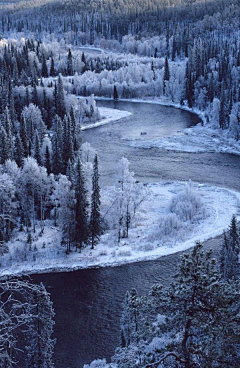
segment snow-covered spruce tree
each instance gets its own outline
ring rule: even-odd
[[[21,167],[22,167],[24,160],[24,150],[21,138],[19,132],[16,137],[15,152],[15,160],[18,166]]]
[[[59,175],[58,181],[56,181],[54,190],[51,198],[55,206],[54,213],[55,221],[55,225],[57,225],[57,219],[61,228],[62,235],[62,239],[61,243],[66,246],[66,251],[67,255],[71,250],[71,246],[74,242],[75,228],[75,206],[76,202],[74,189],[72,188],[72,184],[65,175]]]
[[[27,345],[26,348],[28,355],[28,362],[26,362],[26,367],[45,368],[53,368],[52,356],[55,342],[51,337],[54,323],[53,319],[54,315],[53,307],[49,295],[43,285],[39,285],[31,284],[29,281],[17,279],[12,279],[0,282],[0,364],[2,368],[10,368],[19,367],[18,358],[21,353],[19,342],[20,335]]]
[[[0,175],[0,221],[1,243],[1,249],[0,253],[6,248],[2,247],[4,241],[9,240],[12,230],[16,227],[18,221],[17,216],[17,210],[19,204],[16,199],[16,188],[9,174],[4,173]]]
[[[239,254],[240,250],[240,233],[237,227],[237,223],[235,215],[233,216],[230,225],[228,234],[224,233],[224,237],[221,248],[220,257],[220,267],[221,273],[223,280],[229,280],[233,278],[238,278],[240,274]]]
[[[63,163],[63,128],[62,121],[60,117],[56,115],[54,119],[52,130],[53,130],[52,141],[52,151],[53,149],[52,156],[52,172],[57,175],[64,172]]]
[[[98,157],[99,156],[95,155],[93,170],[92,181],[92,189],[91,204],[90,225],[91,244],[91,248],[94,249],[94,246],[97,242],[101,233],[101,224],[100,203],[100,193],[99,182],[98,161]]]
[[[69,75],[73,75],[73,63],[71,50],[69,49],[68,53],[67,64],[67,71],[66,69],[67,75],[71,76]]]
[[[42,69],[41,73],[42,77],[48,77],[48,69],[47,67],[45,55],[43,53],[42,62]]]
[[[9,140],[5,129],[3,128],[5,127],[1,127],[0,134],[0,161],[3,165],[8,159],[12,159],[11,150],[9,143]]]
[[[53,56],[51,59],[50,70],[50,76],[53,77],[56,75],[55,67],[54,62]]]
[[[69,115],[65,115],[63,121],[63,149],[62,153],[63,163],[64,173],[66,173],[66,170],[69,158],[73,163],[74,157],[74,152],[73,133],[73,129],[71,119]]]
[[[167,56],[165,57],[164,70],[164,74],[163,78],[164,84],[164,92],[165,94],[166,85],[170,78],[169,64]]]
[[[26,121],[23,115],[21,115],[20,124],[20,135],[23,146],[24,152],[24,157],[27,157],[29,153],[29,145],[27,131],[26,125]]]
[[[240,337],[236,330],[239,317],[237,312],[240,300],[237,292],[238,284],[226,284],[220,280],[220,275],[216,261],[211,258],[211,252],[204,253],[202,246],[199,242],[190,254],[185,254],[182,258],[179,268],[179,271],[176,275],[173,284],[167,293],[168,301],[165,305],[166,311],[170,310],[170,321],[171,331],[179,335],[179,341],[175,341],[175,345],[178,356],[182,361],[185,368],[191,368],[197,364],[204,368],[210,367],[218,365],[237,367],[237,354],[238,345],[236,344]]]
[[[143,315],[143,310],[147,303],[145,297],[139,297],[136,289],[132,289],[131,291],[126,293],[125,298],[123,304],[123,311],[120,322],[121,326],[121,347],[126,347],[131,344],[138,343],[143,336],[144,332],[143,331],[145,326],[144,322],[145,322]]]
[[[66,112],[65,100],[64,93],[63,84],[63,80],[61,75],[58,76],[57,87],[56,104],[56,112],[60,117],[62,120]]]
[[[49,146],[47,145],[46,144],[45,155],[45,167],[49,176],[50,172],[51,174],[51,159],[49,150]]]
[[[86,192],[84,180],[80,158],[78,158],[75,169],[74,181],[75,197],[76,201],[75,208],[75,227],[74,236],[76,247],[80,249],[80,251],[83,246],[83,244],[87,244],[88,240],[88,219],[87,210],[88,204],[86,196]]]
[[[40,148],[40,143],[38,131],[36,128],[34,135],[34,140],[32,156],[34,157],[39,165],[41,165],[41,161]]]
[[[27,354],[27,362],[26,366],[30,368],[53,368],[54,366],[52,359],[53,350],[55,343],[51,336],[52,336],[54,323],[53,319],[55,314],[53,310],[53,304],[50,299],[49,295],[46,290],[42,283],[41,283],[37,290],[34,290],[30,297],[31,303],[27,306],[28,314],[34,316],[31,320],[27,327],[26,333],[28,341],[28,345],[26,346]]]
[[[145,302],[147,305],[145,310],[141,307],[141,318],[138,318],[138,327],[131,323],[130,313],[130,299],[129,294],[125,300],[122,321],[122,348],[117,349],[112,360],[119,368],[132,367],[130,368],[176,367],[181,368],[238,367],[240,332],[238,328],[239,322],[239,307],[240,303],[239,288],[239,280],[225,283],[221,278],[216,260],[211,258],[211,252],[204,252],[200,243],[189,253],[183,255],[179,268],[171,287],[166,289],[156,286],[152,289]],[[156,318],[154,322],[146,324],[146,317],[150,318],[155,314]],[[136,296],[134,305],[139,305],[140,299]],[[145,332],[142,336],[143,326]]]
[[[113,99],[116,100],[118,100],[118,93],[116,85],[114,85],[113,95]]]

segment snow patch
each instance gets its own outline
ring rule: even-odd
[[[98,107],[99,112],[101,117],[102,117],[101,120],[96,122],[96,123],[85,125],[82,128],[82,130],[85,130],[95,128],[101,126],[117,121],[121,120],[121,119],[129,117],[133,113],[123,110],[121,110],[103,107]]]

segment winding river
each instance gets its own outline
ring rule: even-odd
[[[74,271],[75,272],[37,275],[32,276],[33,282],[43,282],[50,291],[56,314],[55,336],[57,340],[54,358],[56,368],[79,368],[97,358],[110,358],[119,342],[119,321],[121,314],[121,304],[126,291],[134,287],[141,293],[147,292],[153,283],[160,282],[166,285],[171,279],[174,268],[179,259],[179,253],[154,261],[140,262],[113,268],[103,268]],[[130,147],[127,143],[129,139],[149,140],[176,133],[180,130],[197,123],[201,120],[195,115],[177,109],[155,105],[107,101],[109,102],[98,102],[99,106],[109,107],[131,111],[133,115],[118,122],[83,132],[83,141],[88,141],[99,153],[101,164],[100,170],[102,186],[113,184],[117,161],[123,156],[127,157],[131,163],[131,170],[135,172],[136,177],[139,181],[148,182],[158,181],[162,179],[181,180],[191,180],[199,182],[206,182],[215,185],[240,190],[240,157],[228,154],[208,153],[178,153],[171,151],[155,149],[143,149]],[[207,242],[207,246],[217,247],[218,239]],[[141,132],[148,133],[141,136]]]

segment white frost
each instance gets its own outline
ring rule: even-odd
[[[130,116],[133,113],[123,110],[121,110],[103,107],[98,107],[99,112],[101,117],[102,117],[101,120],[96,122],[96,123],[85,125],[82,128],[82,130],[86,130],[89,129],[94,128],[105,125],[112,122],[119,121],[119,120]]]
[[[26,234],[22,232],[17,234],[8,245],[10,253],[5,254],[0,258],[1,266],[0,276],[50,272],[70,271],[83,268],[113,266],[138,261],[156,259],[162,256],[185,250],[194,245],[196,241],[203,241],[221,234],[229,225],[232,215],[235,214],[240,220],[240,193],[235,191],[204,184],[192,183],[193,187],[200,197],[207,211],[208,217],[199,221],[192,226],[190,221],[188,230],[181,234],[181,238],[176,237],[163,240],[159,233],[159,219],[165,214],[169,213],[169,203],[174,196],[185,188],[188,183],[182,182],[163,182],[148,185],[153,194],[142,204],[133,227],[129,232],[129,238],[123,239],[117,244],[116,234],[114,230],[110,230],[102,236],[100,242],[93,251],[88,246],[80,253],[73,251],[67,256],[60,244],[60,232],[55,228],[47,224],[43,235],[39,237],[39,228],[33,238],[32,251],[28,251],[26,241]],[[107,204],[112,188],[105,188],[102,193],[103,206]]]

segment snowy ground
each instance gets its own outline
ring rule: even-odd
[[[10,252],[0,257],[0,276],[25,274],[64,271],[70,271],[83,268],[110,266],[144,260],[156,259],[162,256],[184,250],[194,245],[196,241],[203,241],[221,234],[228,226],[234,212],[240,220],[240,193],[230,190],[211,186],[207,184],[193,184],[194,188],[201,197],[206,209],[207,218],[194,225],[188,224],[186,229],[170,237],[159,236],[159,225],[162,217],[168,213],[168,204],[172,197],[187,185],[183,182],[163,182],[148,185],[152,193],[139,211],[133,227],[130,231],[128,239],[122,239],[120,243],[117,243],[115,230],[109,231],[102,236],[100,242],[93,251],[89,246],[80,253],[73,250],[69,255],[65,254],[64,249],[60,245],[60,233],[58,229],[51,226],[46,226],[43,236],[39,236],[39,230],[34,237],[30,252],[26,239],[26,232],[18,233],[9,245]],[[111,188],[104,188],[102,195],[103,206],[107,207]]]
[[[182,134],[169,137],[164,137],[158,140],[152,141],[139,142],[133,141],[128,142],[129,146],[144,148],[151,148],[155,147],[160,149],[171,150],[179,152],[190,152],[194,153],[207,152],[230,153],[231,154],[240,155],[240,142],[233,139],[228,138],[227,134],[219,129],[212,129],[202,125],[198,124],[197,126],[183,130],[180,133]]]
[[[85,130],[94,128],[105,125],[112,122],[119,121],[119,120],[130,116],[132,113],[127,111],[114,109],[110,108],[102,107],[98,107],[99,112],[101,117],[101,120],[97,121],[96,123],[85,125],[82,128],[82,130]]]
[[[155,147],[161,149],[172,150],[180,152],[190,152],[194,153],[205,152],[211,152],[228,153],[238,155],[240,155],[240,141],[237,141],[228,137],[228,132],[220,129],[213,129],[207,126],[206,120],[203,112],[196,109],[192,109],[170,101],[166,98],[156,98],[154,99],[121,99],[118,101],[122,101],[138,103],[144,103],[155,104],[165,106],[169,106],[195,113],[202,119],[204,126],[199,124],[195,127],[185,129],[178,133],[178,135],[168,137],[164,137],[155,141],[146,141],[142,142],[136,141],[128,141],[127,145],[140,148],[150,148]],[[107,98],[101,98],[95,97],[96,100],[112,100]]]

